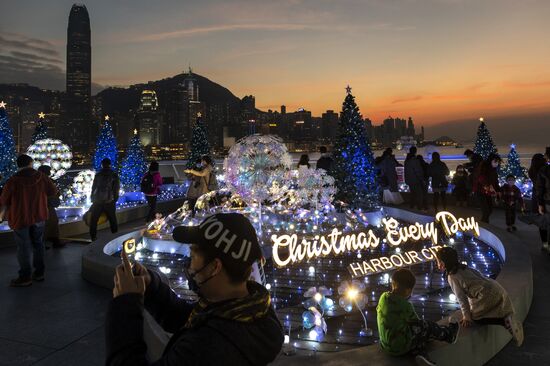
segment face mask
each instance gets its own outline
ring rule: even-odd
[[[211,262],[207,263],[200,269],[192,273],[189,272],[191,263],[190,257],[183,263],[183,272],[188,282],[188,286],[190,290],[194,292],[200,296],[200,287],[214,277],[215,275],[210,276],[205,280],[199,283],[195,280],[195,276],[206,268]]]

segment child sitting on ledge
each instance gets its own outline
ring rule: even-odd
[[[409,354],[416,355],[416,362],[420,365],[436,365],[423,354],[428,340],[438,340],[450,343],[455,343],[458,336],[459,327],[457,323],[452,323],[447,326],[441,326],[432,321],[420,319],[416,313],[412,305],[408,300],[411,296],[416,280],[415,276],[409,269],[401,268],[394,272],[391,279],[392,290],[381,295],[377,308],[377,320],[381,347],[384,351],[393,356],[399,356]]]
[[[496,281],[483,275],[477,271],[459,262],[457,251],[450,247],[443,247],[436,253],[438,268],[445,272],[449,284],[461,306],[462,316],[460,323],[461,327],[468,327],[474,323],[482,325],[486,324],[499,325],[503,326],[510,332],[518,347],[523,343],[524,337],[522,323],[515,318],[513,305],[505,289]]]

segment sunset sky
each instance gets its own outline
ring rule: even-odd
[[[550,1],[520,0],[372,0],[190,1],[94,0],[86,4],[91,17],[92,37],[92,81],[100,86],[126,85],[169,77],[187,69],[189,62],[196,72],[228,88],[239,97],[253,93],[260,109],[278,109],[282,103],[290,110],[303,107],[318,115],[328,109],[340,110],[347,83],[351,85],[362,113],[378,123],[388,115],[405,117],[412,116],[426,126],[448,120],[549,112],[550,108]],[[42,87],[64,89],[66,30],[71,1],[1,1],[0,44],[0,82],[25,82]]]

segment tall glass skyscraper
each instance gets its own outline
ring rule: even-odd
[[[74,4],[70,12],[67,33],[66,98],[66,116],[65,120],[67,124],[62,130],[64,132],[63,137],[65,141],[74,147],[81,149],[85,149],[89,146],[91,138],[90,134],[92,122],[91,119],[91,36],[89,15],[85,5]]]

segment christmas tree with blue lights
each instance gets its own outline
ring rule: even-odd
[[[47,133],[47,127],[44,122],[44,113],[40,113],[39,115],[39,119],[36,125],[35,130],[31,138],[31,144],[34,144],[36,141],[48,138]]]
[[[487,159],[489,155],[493,153],[497,153],[497,149],[493,141],[490,133],[483,119],[484,118],[480,118],[480,124],[478,128],[477,136],[474,148],[474,152],[480,155],[484,160]]]
[[[373,153],[367,136],[364,122],[360,114],[349,85],[346,89],[347,93],[344,101],[339,123],[339,137],[335,146],[335,171],[334,175],[338,192],[336,198],[354,207],[374,208],[379,206],[379,193],[376,178],[376,173]]]
[[[125,160],[122,161],[120,169],[120,179],[121,183],[126,190],[133,191],[137,190],[143,177],[147,170],[145,159],[143,146],[137,133],[137,130],[134,130],[134,134],[127,149]]]
[[[15,142],[13,136],[13,131],[9,123],[8,117],[6,109],[6,105],[4,102],[0,102],[0,187],[3,187],[7,180],[17,171]]]
[[[206,127],[202,121],[202,117],[201,113],[198,113],[195,125],[193,127],[191,143],[190,150],[188,157],[187,166],[188,169],[194,169],[202,156],[205,155],[210,155],[210,148],[208,140],[208,135]]]
[[[101,168],[101,161],[105,158],[109,158],[111,161],[111,167],[116,170],[117,162],[117,157],[118,153],[116,140],[110,123],[109,122],[109,116],[106,116],[98,137],[97,138],[95,155],[93,161],[94,169],[98,172]]]
[[[514,175],[518,179],[522,179],[527,177],[526,170],[525,168],[521,166],[520,158],[518,153],[517,153],[515,144],[512,144],[510,151],[507,158],[507,162],[505,166],[499,171],[501,178],[506,178],[506,176],[510,174]]]

